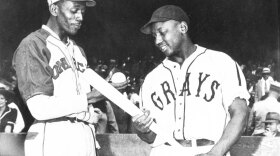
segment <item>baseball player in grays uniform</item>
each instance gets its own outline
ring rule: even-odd
[[[140,29],[145,34],[151,34],[155,39],[155,44],[167,57],[151,72],[147,75],[141,88],[141,96],[142,100],[141,105],[143,108],[144,115],[137,115],[133,117],[133,123],[138,132],[137,133],[141,139],[152,144],[151,156],[164,156],[177,155],[192,156],[196,155],[203,156],[222,156],[228,154],[231,147],[240,137],[246,124],[248,113],[247,106],[249,95],[247,91],[244,76],[240,68],[234,60],[224,53],[208,49],[192,43],[188,33],[190,21],[187,15],[181,8],[171,5],[167,5],[155,10],[149,22]],[[162,130],[163,129],[182,145],[182,148],[173,147],[168,143],[164,142],[164,138],[159,137],[148,128],[154,120]]]
[[[90,0],[48,0],[50,17],[46,25],[24,38],[15,52],[13,59],[13,63],[18,79],[18,85],[20,92],[35,120],[29,130],[29,134],[26,139],[25,144],[25,156],[96,156],[95,130],[91,123],[97,123],[95,109],[87,103],[92,103],[100,100],[105,97],[95,90],[90,90],[90,85],[81,78],[87,67],[87,62],[84,51],[72,40],[67,36],[75,35],[80,28],[83,20],[83,16],[86,10],[86,6],[94,6],[96,1]],[[117,88],[122,85],[118,84],[120,86],[114,86]]]

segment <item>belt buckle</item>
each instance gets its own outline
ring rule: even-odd
[[[192,138],[191,141],[191,147],[197,147],[197,139]]]

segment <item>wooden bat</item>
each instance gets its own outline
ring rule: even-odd
[[[88,68],[88,70],[87,68],[82,76],[83,80],[84,79],[93,87],[122,109],[130,115],[133,116],[140,114],[143,114],[143,112],[130,101],[122,94],[110,84],[100,76],[94,71],[92,69]],[[159,128],[157,124],[153,122],[150,127],[151,130],[159,136],[157,137],[163,137],[170,145],[178,147],[182,147],[178,142],[174,140],[173,135],[167,134],[164,130]]]

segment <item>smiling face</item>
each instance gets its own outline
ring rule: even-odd
[[[83,18],[86,8],[86,2],[67,1],[61,1],[57,3],[58,10],[57,15],[57,21],[59,28],[59,29],[62,34],[75,35],[80,28],[82,24]]]
[[[166,57],[171,57],[178,54],[181,50],[183,38],[183,34],[180,30],[180,22],[172,20],[168,20],[170,21],[162,22],[157,22],[152,25],[152,34],[155,39],[154,41],[156,46],[157,47],[164,53]]]
[[[7,102],[6,97],[5,99],[4,95],[0,94],[0,108],[5,107]]]

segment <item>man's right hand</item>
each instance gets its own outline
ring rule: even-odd
[[[133,125],[137,131],[141,132],[142,133],[149,133],[151,130],[149,128],[151,125],[153,121],[153,119],[150,115],[150,111],[148,110],[143,109],[143,114],[140,115],[140,114],[133,117],[132,119]]]

